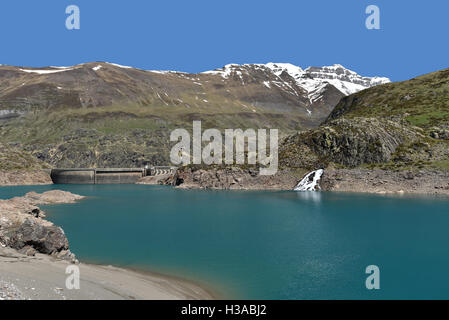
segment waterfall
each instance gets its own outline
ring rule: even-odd
[[[297,185],[294,189],[294,191],[316,191],[321,189],[319,183],[319,182],[324,171],[323,169],[318,169],[320,170],[313,171],[307,174]]]

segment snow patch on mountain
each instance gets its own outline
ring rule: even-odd
[[[273,73],[279,76],[284,72],[286,72],[295,79],[301,77],[304,72],[304,70],[300,67],[293,65],[289,63],[269,63],[264,66],[273,71]]]
[[[121,68],[128,69],[132,69],[134,68],[130,66],[126,66],[118,64],[107,62],[105,63]]]
[[[238,75],[242,78],[242,70],[247,72],[252,68],[256,70],[264,70],[269,72],[274,75],[297,95],[296,91],[285,80],[284,76],[287,75],[294,79],[295,84],[307,92],[311,104],[318,99],[326,86],[330,84],[346,95],[349,95],[373,86],[390,82],[389,78],[381,77],[364,77],[351,70],[347,69],[340,64],[336,64],[332,66],[314,67],[302,68],[289,63],[269,63],[265,64],[229,64],[220,69],[202,72],[204,74],[219,75],[225,79],[227,79],[234,73]],[[267,80],[262,83],[269,88]]]
[[[185,76],[189,73],[179,71],[163,70],[146,70],[149,72],[160,74],[173,74],[188,78]],[[189,79],[192,80],[196,80],[194,79]]]
[[[233,71],[239,67],[241,66],[237,64],[226,64],[222,69],[218,69],[209,71],[202,72],[202,74],[206,74],[219,75],[226,79],[230,76]]]
[[[55,73],[68,71],[76,69],[77,68],[69,67],[60,67],[56,70],[48,69],[20,69],[21,71],[29,73],[44,74],[50,74]]]
[[[389,78],[381,77],[364,77],[359,75],[355,72],[344,67],[342,65],[336,64],[332,66],[316,67],[309,67],[305,69],[286,63],[269,63],[265,66],[274,72],[278,76],[285,72],[295,80],[297,85],[301,87],[309,93],[309,100],[316,99],[318,93],[326,84],[330,84],[346,95],[349,95],[370,87],[381,84],[390,82]]]
[[[315,80],[318,81],[325,81],[333,85],[342,92],[347,95],[352,94],[370,87],[390,82],[390,79],[383,77],[364,77],[359,75],[355,72],[346,68],[339,64],[332,65],[334,66],[314,67],[309,67],[305,69],[305,73]]]

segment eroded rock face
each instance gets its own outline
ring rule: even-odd
[[[54,190],[39,194],[31,192],[22,197],[17,197],[6,200],[0,200],[0,245],[10,247],[19,251],[27,255],[33,255],[37,252],[52,255],[58,258],[72,261],[76,260],[74,255],[69,251],[69,243],[63,230],[49,221],[43,219],[46,214],[35,205],[40,204],[72,203],[84,197],[63,191]]]
[[[280,152],[281,164],[293,166],[297,165],[312,168],[321,167],[325,167],[327,163],[332,162],[350,167],[354,167],[363,164],[381,163],[390,161],[392,155],[400,145],[407,141],[412,141],[416,138],[417,133],[408,127],[396,122],[387,120],[380,120],[372,118],[356,118],[350,120],[344,119],[340,119],[332,121],[316,129],[301,133],[288,138],[281,147]],[[295,157],[297,160],[295,164]]]

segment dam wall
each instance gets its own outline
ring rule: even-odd
[[[162,166],[158,167],[152,166],[153,167],[139,168],[66,168],[52,169],[50,175],[54,184],[134,184],[141,178],[148,175],[153,176],[168,174],[174,174],[177,168],[178,167]]]
[[[113,168],[109,169],[105,168],[106,169],[52,169],[50,175],[53,183],[58,184],[134,184],[145,175],[145,169],[135,168]]]
[[[95,184],[95,169],[52,169],[50,176],[54,184]]]

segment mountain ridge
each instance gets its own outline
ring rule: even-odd
[[[73,72],[76,74],[85,69],[85,71],[90,70],[100,74],[105,67],[112,67],[132,72],[149,73],[155,75],[172,75],[193,81],[194,84],[201,86],[203,81],[209,81],[201,78],[209,76],[219,75],[223,78],[222,81],[227,80],[233,76],[241,81],[241,85],[245,85],[244,77],[250,80],[254,80],[257,72],[258,79],[267,89],[271,90],[273,86],[281,87],[294,95],[298,96],[306,94],[310,105],[320,97],[320,95],[327,84],[333,85],[341,92],[345,95],[348,95],[372,86],[390,82],[389,78],[377,77],[363,77],[354,72],[339,65],[319,67],[310,67],[303,69],[288,63],[246,64],[241,65],[233,64],[229,64],[220,69],[211,70],[198,73],[190,73],[174,71],[144,70],[107,62],[91,62],[67,67],[44,67],[40,68],[20,67],[0,65],[0,72],[5,73],[9,72],[8,76],[11,78],[14,71],[39,76],[54,76],[55,79],[61,78],[61,73]],[[106,103],[103,101],[97,101],[100,105]],[[145,81],[147,79],[137,78],[137,80]],[[59,90],[64,89],[60,86],[56,86]],[[21,86],[26,85],[24,81]],[[290,77],[294,79],[285,79]]]
[[[316,127],[325,120],[338,102],[347,95],[342,91],[362,89],[366,86],[389,81],[385,78],[371,78],[363,77],[339,65],[311,68],[307,71],[291,64],[263,64],[229,65],[219,69],[195,74],[173,71],[143,70],[107,62],[93,62],[73,66],[36,68],[8,66],[0,66],[0,141],[28,151],[38,158],[54,166],[67,167],[140,166],[144,163],[165,164],[169,161],[169,132],[177,127],[190,128],[193,120],[202,120],[204,128],[278,128],[282,137],[297,131]]]

